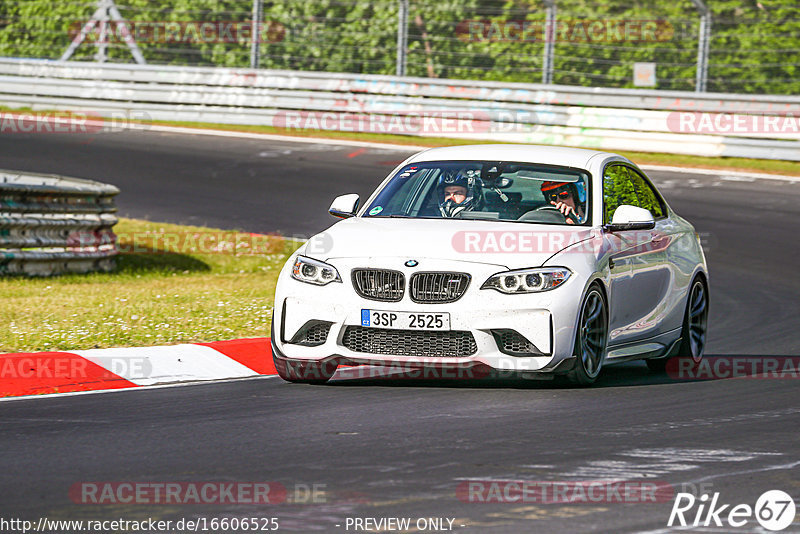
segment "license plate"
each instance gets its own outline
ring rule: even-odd
[[[450,330],[450,318],[448,313],[403,312],[361,309],[361,325],[367,327],[412,330]]]

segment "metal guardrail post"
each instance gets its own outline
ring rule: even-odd
[[[554,55],[554,43],[556,34],[555,29],[557,14],[556,0],[544,0],[546,11],[546,17],[544,41],[542,76],[542,84],[553,84]]]
[[[263,10],[263,0],[253,0],[252,17],[252,36],[250,60],[250,67],[254,69],[259,68],[260,54],[260,47],[261,29]]]
[[[95,55],[95,61],[101,63],[105,63],[108,57],[107,55],[108,45],[108,27],[110,19],[109,8],[109,0],[100,0],[98,8],[100,29],[100,38],[98,44],[97,51]]]
[[[708,65],[708,60],[710,45],[710,38],[712,22],[711,10],[704,4],[703,0],[691,0],[701,15],[699,31],[696,79],[695,92],[705,92],[707,87]]]
[[[407,52],[408,22],[409,0],[398,0],[398,5],[399,9],[398,18],[397,47],[396,76],[406,76]]]
[[[59,60],[66,61],[70,59],[78,47],[84,42],[86,38],[99,22],[101,34],[97,52],[95,56],[96,61],[104,63],[107,58],[108,27],[111,19],[116,23],[116,28],[122,36],[134,59],[139,64],[146,64],[144,57],[124,19],[121,15],[113,0],[98,0],[96,10],[90,19],[81,29],[79,33],[70,44]]]

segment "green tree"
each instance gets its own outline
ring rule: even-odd
[[[558,84],[623,88],[632,87],[634,62],[656,62],[658,89],[694,90],[695,82],[699,16],[691,0],[667,3],[644,0],[557,0],[559,25],[555,48],[554,82]],[[541,79],[545,12],[543,0],[410,0],[407,74],[412,76],[538,83]],[[261,46],[261,66],[265,68],[380,74],[395,74],[398,0],[267,0],[263,9],[269,37]],[[797,76],[800,65],[800,6],[796,0],[705,0],[713,13],[708,78],[708,91],[800,95]],[[95,10],[94,2],[53,2],[49,0],[10,0],[0,3],[0,56],[58,59],[76,32]],[[137,22],[168,21],[250,21],[252,0],[127,0],[119,8],[126,19]],[[248,67],[251,43],[245,35],[237,42],[171,42],[142,40],[138,43],[149,63],[162,64]],[[626,34],[618,39],[614,25],[653,22],[656,28],[644,38]],[[122,42],[113,42],[108,46],[109,61],[130,62],[132,57]],[[97,48],[88,43],[78,49],[74,59],[91,60]],[[587,33],[590,24],[608,25],[606,37],[595,38]],[[521,25],[538,28],[539,32],[519,33]]]

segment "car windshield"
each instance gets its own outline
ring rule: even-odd
[[[586,224],[588,220],[588,172],[577,169],[516,162],[460,161],[417,162],[406,166],[394,175],[364,211],[362,217],[448,218],[512,221],[553,224]]]

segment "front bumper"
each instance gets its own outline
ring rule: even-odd
[[[503,266],[435,260],[425,260],[426,270],[468,272],[473,276],[470,285],[461,299],[451,303],[422,304],[413,302],[406,293],[400,302],[373,301],[359,296],[353,288],[350,275],[352,269],[359,267],[383,267],[403,271],[407,279],[416,271],[402,266],[405,258],[381,258],[380,262],[354,259],[328,260],[338,269],[343,281],[322,286],[315,286],[295,280],[290,276],[290,265],[282,271],[277,287],[273,317],[273,344],[279,357],[303,361],[338,361],[351,364],[392,365],[411,367],[468,367],[474,365],[484,365],[495,370],[549,372],[564,370],[572,354],[579,305],[585,284],[575,275],[557,289],[541,293],[507,295],[491,289],[480,290],[482,283],[493,274],[505,270]],[[414,355],[385,353],[378,354],[362,350],[353,350],[353,343],[345,343],[347,328],[361,328],[361,309],[423,313],[446,312],[450,317],[450,332],[468,332],[474,339],[476,350],[467,356],[427,356],[416,350]],[[515,331],[532,343],[540,354],[530,355],[509,354],[498,341],[498,332]],[[325,341],[312,347],[296,343],[298,333],[309,326],[309,320],[331,324]],[[427,336],[421,331],[413,331],[421,339]]]

